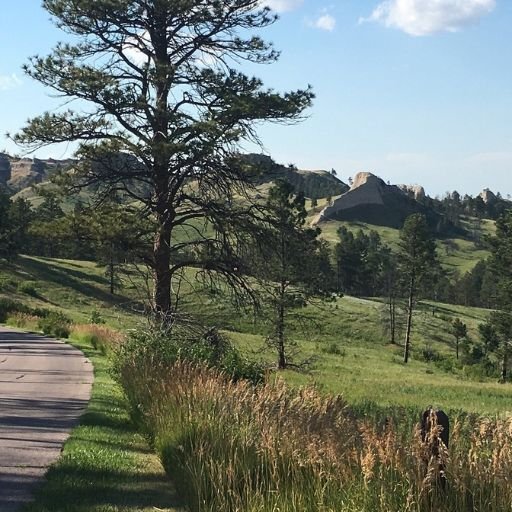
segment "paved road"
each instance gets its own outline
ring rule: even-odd
[[[31,499],[31,494],[44,475],[49,465],[58,459],[63,444],[88,403],[93,377],[92,366],[81,352],[60,341],[24,333],[0,327],[0,512],[12,512]]]

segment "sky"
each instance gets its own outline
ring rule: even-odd
[[[474,195],[487,187],[504,195],[512,194],[512,98],[512,0],[262,0],[279,14],[280,20],[260,34],[282,52],[278,63],[251,68],[247,70],[262,78],[267,86],[283,92],[311,85],[317,97],[303,122],[294,126],[268,125],[259,128],[264,151],[282,164],[295,163],[299,168],[336,170],[339,177],[345,181],[359,171],[370,171],[393,183],[421,184],[432,197],[453,190]],[[27,118],[58,107],[63,101],[22,73],[21,66],[34,54],[46,55],[55,43],[63,38],[63,33],[54,26],[38,0],[17,0],[3,3],[0,18],[0,148],[18,154],[24,152],[2,135],[20,130]],[[35,156],[61,158],[69,156],[72,148],[59,146],[39,151]]]

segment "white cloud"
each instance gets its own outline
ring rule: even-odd
[[[262,5],[269,7],[276,12],[284,12],[291,11],[301,6],[304,0],[262,0]]]
[[[10,75],[0,75],[0,90],[3,91],[13,89],[21,85],[22,83],[21,79],[14,73]]]
[[[327,31],[333,31],[335,27],[336,23],[336,20],[332,15],[328,14],[322,14],[319,18],[314,21],[313,26],[316,28]]]
[[[466,25],[476,21],[481,17],[493,11],[496,5],[496,0],[387,0],[380,3],[374,10],[369,18],[362,18],[359,22],[379,22],[387,27],[396,28],[414,36],[424,36],[439,32],[456,32]]]

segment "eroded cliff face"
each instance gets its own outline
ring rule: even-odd
[[[492,204],[496,204],[498,202],[498,198],[496,194],[489,189],[484,189],[480,194],[479,196],[481,197],[485,204],[492,205]]]
[[[427,211],[422,203],[426,197],[423,187],[418,186],[394,185],[388,185],[379,177],[369,172],[360,172],[354,177],[351,189],[339,197],[330,205],[325,208],[313,222],[320,223],[331,219],[344,220],[352,220],[399,228],[403,225],[405,218],[413,213]]]
[[[426,198],[426,194],[424,189],[422,186],[418,185],[408,185],[402,184],[397,186],[404,192],[408,194],[416,200],[421,202],[422,201]]]
[[[347,191],[349,187],[339,179],[326,170],[300,170],[293,166],[286,166],[276,163],[270,156],[261,154],[248,154],[241,156],[241,159],[252,167],[253,179],[254,183],[261,184],[279,179],[283,179],[291,183],[297,193],[301,192],[307,197],[313,199],[318,199],[330,196],[335,196]]]
[[[50,159],[46,160],[25,158],[16,158],[6,154],[0,153],[0,183],[12,191],[16,192],[45,180],[53,172],[60,168],[66,168],[73,164],[73,160],[58,160]]]

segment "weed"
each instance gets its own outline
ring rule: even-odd
[[[36,287],[36,283],[32,281],[23,281],[18,284],[18,291],[33,297],[37,297],[38,296],[38,292]]]
[[[71,330],[70,328],[71,320],[63,314],[59,312],[52,311],[47,315],[39,320],[38,326],[45,335],[49,335],[54,336],[58,338],[68,338]]]

